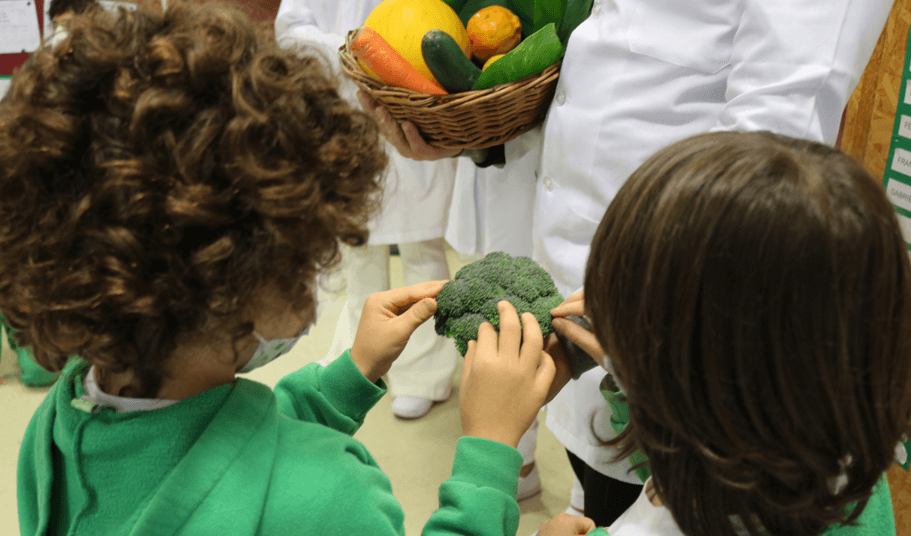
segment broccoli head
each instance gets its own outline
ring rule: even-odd
[[[435,315],[435,327],[437,333],[454,339],[458,350],[464,356],[467,351],[468,340],[476,339],[480,325],[487,320],[498,330],[499,318],[497,303],[503,300],[509,301],[520,315],[525,312],[531,312],[536,318],[544,335],[553,333],[551,310],[564,301],[551,277],[543,268],[527,257],[513,257],[503,252],[494,252],[458,271],[453,280],[444,285],[436,298],[438,309]]]

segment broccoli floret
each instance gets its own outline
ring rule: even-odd
[[[532,260],[526,257],[513,257],[503,252],[494,252],[458,271],[453,280],[446,284],[437,296],[438,309],[435,315],[435,328],[437,333],[454,339],[458,350],[463,356],[467,351],[468,341],[477,338],[478,329],[483,322],[488,321],[498,330],[499,320],[497,305],[499,301],[506,300],[513,304],[519,315],[530,311],[536,318],[544,336],[553,333],[551,310],[564,301],[550,275]]]

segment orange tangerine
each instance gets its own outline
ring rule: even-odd
[[[522,29],[520,19],[507,8],[497,5],[493,5],[480,10],[471,17],[466,26],[473,57],[485,62],[493,56],[506,53],[514,48],[522,40]]]

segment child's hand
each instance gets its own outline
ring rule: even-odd
[[[562,513],[542,524],[537,532],[538,536],[573,536],[586,535],[591,531],[596,529],[596,525],[592,519],[586,517],[570,515],[565,513]]]
[[[594,334],[572,321],[561,317],[572,316],[585,316],[586,312],[584,304],[584,290],[569,297],[557,307],[551,311],[553,318],[552,324],[554,328],[592,357],[597,363],[606,368],[606,358],[605,353]]]
[[[460,407],[464,435],[486,438],[516,447],[521,437],[531,424],[542,406],[556,371],[551,357],[543,351],[543,339],[539,324],[532,313],[523,314],[521,325],[514,307],[507,300],[498,303],[500,335],[488,322],[480,326],[477,341],[470,341],[464,365],[460,391]]]
[[[572,378],[572,370],[567,356],[556,334],[552,333],[544,340],[544,351],[551,356],[555,366],[555,375],[545,400],[545,404],[550,402]]]
[[[414,330],[433,315],[437,309],[437,302],[433,299],[439,292],[447,281],[433,281],[372,294],[366,300],[350,354],[355,364],[368,379],[375,383],[382,376],[387,373],[393,362],[399,357]]]

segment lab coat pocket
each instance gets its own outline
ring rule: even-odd
[[[568,210],[563,223],[569,229],[573,236],[579,236],[586,237],[588,241],[592,239],[606,210],[606,206],[590,193],[574,191],[565,197]]]
[[[726,0],[639,0],[627,31],[627,38],[631,52],[672,64],[711,74],[718,72],[730,63],[733,39],[741,15],[738,11],[737,3]]]

